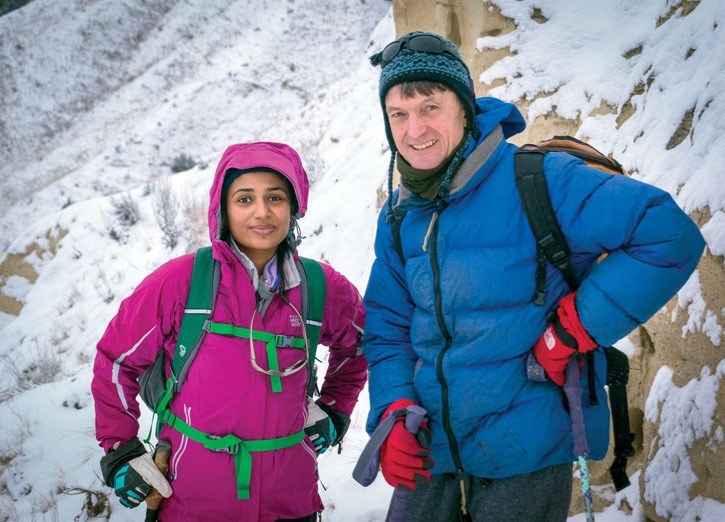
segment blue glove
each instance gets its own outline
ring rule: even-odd
[[[114,477],[113,487],[122,505],[129,508],[134,508],[144,501],[154,487],[166,499],[173,493],[171,487],[152,459],[152,453],[147,453],[133,459],[119,468]]]
[[[113,487],[116,495],[119,497],[120,503],[126,507],[131,508],[138,506],[151,493],[151,485],[147,483],[139,473],[127,463],[119,469],[114,478],[114,483]]]
[[[337,437],[335,426],[330,416],[314,402],[308,401],[308,419],[305,428],[305,432],[312,442],[318,455],[323,454],[335,441]]]
[[[347,415],[335,410],[320,399],[313,402],[310,398],[308,401],[308,418],[305,428],[305,432],[312,441],[318,455],[323,453],[330,447],[340,444],[350,424],[350,419]]]
[[[107,485],[113,488],[122,505],[129,508],[134,508],[144,501],[154,488],[166,499],[172,494],[172,489],[169,483],[153,461],[152,454],[146,451],[138,439],[133,439],[118,449],[107,454],[101,461],[102,472]]]

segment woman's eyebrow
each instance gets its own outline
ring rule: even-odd
[[[281,191],[286,192],[286,189],[282,186],[271,186],[273,187],[268,187],[264,190],[267,192],[277,191]],[[234,193],[241,192],[250,193],[255,191],[255,189],[250,187],[240,187],[235,190]]]

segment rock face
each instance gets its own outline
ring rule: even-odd
[[[678,520],[676,506],[667,504],[672,501],[655,493],[663,469],[676,474],[686,452],[692,474],[680,487],[688,489],[690,500],[705,501],[710,498],[725,504],[725,387],[723,381],[725,366],[719,335],[710,337],[691,324],[705,324],[704,315],[711,314],[712,324],[724,324],[725,276],[723,256],[712,256],[708,249],[698,267],[697,276],[687,284],[700,285],[693,292],[701,291],[705,303],[681,297],[675,297],[649,321],[630,334],[629,339],[637,348],[630,358],[630,377],[628,387],[631,428],[635,435],[635,456],[629,459],[628,474],[633,481],[639,481],[640,499],[648,519],[653,521]],[[502,15],[497,5],[490,1],[472,0],[393,0],[393,11],[397,36],[416,30],[428,30],[444,35],[459,46],[475,80],[496,61],[513,53],[508,49],[486,49],[482,52],[475,51],[478,37],[499,35],[516,29],[514,21]],[[553,113],[537,117],[515,141],[520,144],[536,141],[555,134],[576,135],[582,121],[564,119]],[[604,461],[589,463],[595,490],[595,509],[600,510],[613,502],[614,492],[607,469],[613,459],[611,452]],[[617,128],[633,113],[631,104],[625,102],[619,110],[603,106],[602,113],[616,114]],[[681,416],[677,424],[683,427],[684,434],[663,428],[662,419],[670,419],[672,415]],[[691,217],[702,227],[718,209],[707,209]],[[575,484],[571,513],[581,512],[582,500]],[[685,17],[696,8],[698,2],[684,2],[677,6]],[[488,85],[475,81],[477,96],[483,96],[498,83]],[[540,23],[547,23],[541,12],[534,8],[531,18]],[[651,79],[643,77],[640,91],[629,95],[642,95]],[[525,115],[530,104],[521,99],[517,104]],[[620,505],[621,511],[631,510],[625,498]],[[698,397],[698,390],[703,393],[715,394],[711,397]]]

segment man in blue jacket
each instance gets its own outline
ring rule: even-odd
[[[524,120],[515,106],[493,98],[475,98],[471,76],[455,45],[436,34],[415,32],[392,42],[370,60],[381,67],[379,94],[392,156],[389,171],[389,201],[379,216],[373,265],[365,297],[368,318],[363,347],[370,366],[369,385],[371,405],[367,428],[370,434],[389,413],[417,403],[427,410],[430,441],[414,437],[398,421],[381,449],[381,467],[388,484],[414,489],[408,500],[404,520],[451,522],[460,520],[565,522],[571,495],[573,448],[571,421],[561,398],[565,367],[573,354],[592,351],[596,377],[598,406],[582,398],[591,460],[604,458],[608,446],[609,415],[604,387],[606,367],[603,350],[649,319],[686,283],[705,247],[698,228],[665,191],[626,177],[603,173],[564,153],[546,154],[544,173],[555,213],[571,252],[571,261],[582,283],[575,293],[570,290],[559,271],[550,265],[547,270],[545,307],[533,303],[537,262],[535,241],[515,185],[513,158],[517,147],[505,140],[525,128]],[[532,382],[526,378],[526,359],[531,350],[551,380]],[[399,190],[393,191],[391,174],[396,163],[402,179]]]

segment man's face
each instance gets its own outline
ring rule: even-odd
[[[402,97],[400,85],[395,85],[388,92],[385,99],[386,112],[395,144],[398,151],[413,168],[427,170],[437,167],[450,156],[462,140],[466,123],[465,118],[465,111],[457,96],[450,90],[435,90],[429,95],[415,94],[411,97]]]

